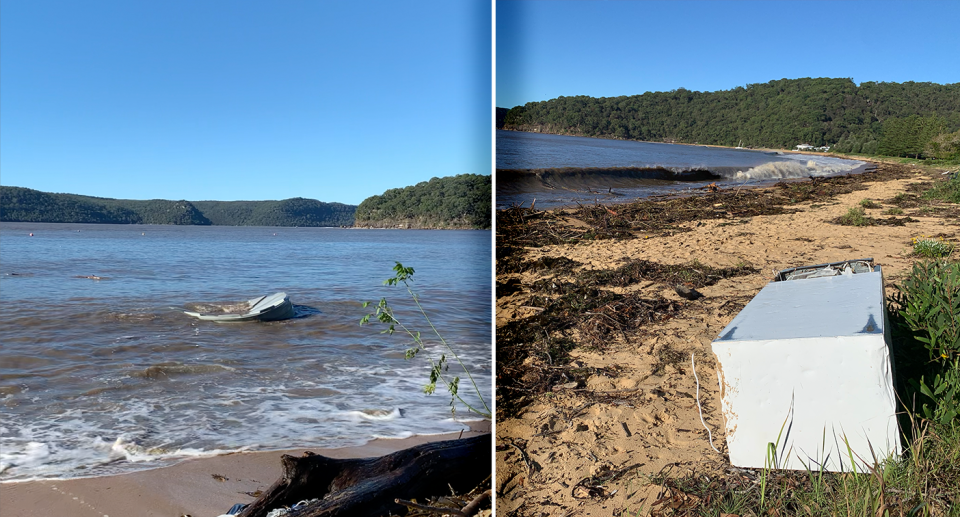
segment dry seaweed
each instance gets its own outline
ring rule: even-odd
[[[632,260],[614,270],[602,270],[585,272],[580,275],[581,281],[589,285],[605,285],[623,287],[643,281],[652,281],[671,285],[684,284],[696,288],[700,288],[712,285],[723,279],[747,275],[759,272],[756,268],[743,264],[729,268],[714,268],[695,261],[688,264],[674,265],[667,265],[645,260]]]
[[[498,297],[528,289],[533,295],[524,306],[538,310],[534,316],[510,322],[497,328],[497,397],[498,419],[515,415],[535,397],[558,385],[584,381],[590,373],[570,366],[570,351],[578,347],[601,349],[610,341],[641,333],[646,326],[678,316],[687,306],[701,302],[672,301],[640,293],[618,294],[608,289],[648,282],[702,288],[720,280],[758,272],[747,264],[721,270],[701,264],[666,265],[642,260],[630,260],[613,270],[576,271],[581,265],[567,258],[546,257],[525,261],[528,249],[600,239],[628,239],[654,235],[668,235],[687,230],[690,222],[722,219],[734,224],[754,216],[789,213],[795,204],[827,201],[837,195],[865,189],[864,183],[906,177],[912,173],[906,166],[888,165],[871,172],[840,177],[776,183],[773,188],[752,188],[708,189],[700,194],[680,197],[661,196],[622,205],[581,205],[574,209],[543,211],[517,206],[498,211],[496,229],[497,257]],[[519,280],[508,276],[536,270],[540,279],[530,285],[522,285]],[[722,309],[735,310],[743,304],[738,302]]]

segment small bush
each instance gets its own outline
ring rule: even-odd
[[[865,215],[865,209],[862,207],[851,207],[847,212],[837,220],[838,224],[849,226],[867,226],[872,224],[872,220]]]
[[[924,192],[922,196],[926,199],[937,199],[954,203],[960,203],[960,174],[954,174],[951,178],[946,181],[935,184],[934,187]]]
[[[893,207],[883,212],[884,215],[902,215],[904,212],[901,208],[897,207]]]
[[[960,312],[960,263],[937,260],[920,263],[915,263],[909,277],[896,287],[891,306],[901,327],[928,351],[929,360],[919,380],[913,379],[911,383],[915,391],[929,399],[927,403],[922,404],[920,411],[924,417],[942,423],[950,423],[960,414],[960,320],[957,316]]]
[[[860,207],[866,209],[870,209],[881,208],[881,205],[869,199],[864,199],[859,202]]]
[[[903,192],[899,192],[893,199],[893,203],[897,206],[901,208],[907,208],[912,206],[916,206],[917,200],[916,196]]]
[[[913,252],[915,256],[934,259],[945,258],[949,256],[953,251],[954,245],[944,241],[942,237],[935,239],[924,236],[920,236],[912,239],[913,247]]]

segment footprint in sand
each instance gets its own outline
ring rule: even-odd
[[[76,496],[71,492],[66,492],[60,489],[55,485],[50,487],[52,490],[70,498],[75,501],[82,507],[84,507],[93,512],[99,514],[99,512],[95,507]],[[106,514],[102,514],[102,517],[110,517]]]

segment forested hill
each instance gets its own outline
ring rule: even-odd
[[[269,226],[352,226],[356,206],[337,203],[326,203],[310,199],[296,198],[278,201],[241,201],[231,202],[213,201],[125,200],[43,192],[25,188],[1,186],[0,191],[0,221],[124,224],[224,225]]]
[[[492,178],[488,175],[463,174],[451,177],[437,178],[408,187],[388,190],[381,195],[368,198],[357,207],[355,226],[385,228],[467,228],[490,229],[492,219]]]
[[[960,84],[862,82],[858,87],[851,79],[804,78],[779,80],[716,92],[699,92],[682,89],[629,96],[597,98],[584,96],[564,97],[514,107],[506,113],[498,127],[504,129],[648,141],[711,144],[733,146],[740,144],[753,147],[790,148],[802,143],[818,146],[855,142],[859,147],[871,141],[874,151],[881,142],[885,121],[906,119],[932,121],[942,134],[960,130]]]

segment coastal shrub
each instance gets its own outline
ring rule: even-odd
[[[943,260],[933,260],[915,263],[909,276],[899,285],[891,299],[891,316],[901,332],[922,346],[927,351],[928,361],[921,369],[919,379],[913,378],[909,381],[914,391],[923,397],[924,401],[919,409],[923,417],[942,423],[954,422],[960,410],[960,317],[960,263]]]
[[[914,255],[921,257],[933,259],[944,258],[948,257],[954,251],[954,245],[944,241],[942,237],[935,239],[924,236],[920,236],[912,239]]]
[[[916,202],[916,197],[911,195],[904,192],[899,192],[893,199],[894,204],[901,208],[906,208],[912,205],[915,206]]]
[[[926,199],[937,199],[954,203],[960,203],[960,173],[954,173],[950,179],[936,184],[930,189],[923,193],[922,197]]]
[[[838,224],[849,226],[867,226],[871,224],[871,220],[866,215],[864,207],[851,207],[846,213],[837,220]]]
[[[867,209],[871,209],[880,208],[881,205],[869,199],[864,199],[859,202],[860,207]]]
[[[461,397],[459,390],[460,376],[450,377],[447,355],[442,353],[439,358],[428,357],[431,368],[429,379],[423,390],[427,395],[435,393],[438,382],[445,386],[451,398],[450,402],[451,410],[455,414],[458,401],[470,411],[489,419],[493,416],[469,370],[460,358],[455,350],[443,337],[431,321],[419,301],[419,297],[412,289],[409,283],[413,281],[414,268],[404,266],[399,262],[395,262],[393,277],[386,279],[383,284],[392,286],[403,285],[414,302],[422,317],[445,349],[462,368],[473,388],[482,408],[474,406]],[[420,332],[410,328],[396,317],[393,309],[383,297],[375,306],[375,312],[366,314],[361,318],[360,325],[369,324],[372,317],[389,327],[381,333],[393,334],[398,326],[412,339],[414,344],[405,351],[405,359],[412,359],[426,349]],[[367,308],[372,302],[363,302],[362,307]]]
[[[897,207],[893,207],[883,212],[884,215],[902,215],[904,212],[901,208]]]

